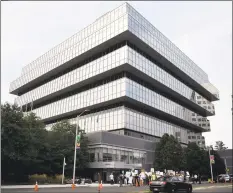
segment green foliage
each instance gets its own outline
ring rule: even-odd
[[[212,149],[210,152],[213,156],[214,154],[215,163],[212,168],[213,168],[213,172],[214,176],[221,174],[225,174],[226,173],[226,169],[224,161],[219,155],[218,152]]]
[[[183,150],[179,142],[172,135],[164,134],[161,139],[159,143],[156,144],[155,157],[155,166],[156,170],[158,170],[162,171],[165,169],[169,170],[173,170],[177,171],[182,169],[184,166],[183,167],[184,162],[183,157]]]
[[[215,150],[219,151],[224,150],[226,150],[228,148],[224,146],[226,145],[221,141],[216,141],[215,148]]]
[[[189,171],[191,175],[196,174],[205,175],[210,176],[210,165],[209,154],[208,150],[201,149],[196,143],[189,143],[187,147],[182,148],[179,142],[172,135],[164,134],[161,139],[159,143],[156,144],[155,153],[155,161],[154,165],[156,170],[164,171],[164,169],[178,171],[180,170]],[[211,154],[215,155],[215,164],[212,165],[214,177],[215,176],[225,172],[225,168],[224,161],[220,157],[217,152],[218,151],[211,150]]]
[[[1,105],[1,140],[2,162],[2,182],[5,183],[12,182],[17,183],[34,180],[34,178],[45,178],[40,174],[45,174],[49,176],[54,176],[54,175],[62,172],[63,162],[63,158],[66,157],[66,175],[72,175],[74,150],[75,130],[75,125],[71,125],[68,121],[57,122],[50,131],[47,131],[42,121],[33,113],[23,114],[18,106],[7,104]],[[81,149],[77,151],[77,168],[82,169],[88,167],[88,153],[87,146],[88,140],[86,136],[81,136]],[[54,184],[58,180],[58,177],[46,177],[46,181],[53,181]]]
[[[49,133],[49,140],[55,142],[51,144],[50,151],[50,156],[51,154],[53,164],[52,165],[53,170],[56,174],[63,170],[62,169],[62,161],[64,161],[60,158],[66,156],[66,164],[67,162],[66,170],[70,175],[72,174],[73,166],[73,161],[75,141],[75,134],[76,126],[74,125],[69,124],[69,122],[65,120],[54,125]],[[77,156],[76,167],[78,169],[83,169],[88,167],[89,156],[88,151],[88,140],[86,136],[81,135],[80,148],[77,152]]]
[[[195,143],[189,143],[186,149],[185,148],[186,154],[186,167],[188,171],[192,174],[202,174],[200,175],[207,174],[208,176],[209,172],[209,161],[208,152],[204,150],[200,149],[200,147]]]

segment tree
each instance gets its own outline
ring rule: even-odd
[[[38,159],[38,151],[43,145],[46,141],[40,141],[39,139],[43,138],[41,131],[45,132],[44,125],[35,115],[31,114],[24,116],[20,109],[17,105],[12,105],[8,103],[3,104],[5,105],[1,105],[1,128],[2,126],[1,135],[1,139],[2,147],[1,145],[2,157],[2,179],[6,181],[12,181],[17,182],[26,180],[28,175],[33,173],[33,168],[35,168],[35,163]]]
[[[51,167],[52,167],[52,171],[58,173],[62,171],[63,158],[66,157],[66,161],[67,165],[66,167],[66,171],[71,175],[73,170],[73,164],[75,139],[75,135],[76,125],[72,125],[66,120],[64,120],[54,125],[49,133],[49,140],[51,141],[50,148],[50,154],[52,158],[52,162]],[[80,148],[81,149],[77,150],[76,167],[78,169],[84,169],[88,167],[89,156],[88,149],[88,140],[86,136],[85,135],[81,135],[81,139]]]
[[[214,155],[214,158],[215,162],[213,165],[212,163],[213,175],[216,176],[220,174],[224,174],[226,171],[226,169],[225,164],[223,160],[219,155],[218,152],[212,149],[210,152],[210,154]]]
[[[1,139],[2,147],[1,145],[2,157],[2,179],[4,183],[11,182],[17,183],[18,182],[26,182],[28,179],[28,175],[35,174],[44,174],[53,175],[62,173],[63,159],[65,156],[66,158],[67,165],[66,170],[70,176],[72,175],[74,151],[75,125],[71,125],[68,121],[63,121],[54,125],[50,131],[45,130],[45,126],[39,117],[32,113],[23,114],[18,106],[7,103],[1,106]],[[77,168],[82,170],[88,166],[89,157],[88,150],[88,140],[86,136],[82,134],[81,139],[81,149],[77,151]]]
[[[180,144],[174,136],[166,134],[164,134],[161,139],[159,143],[156,144],[155,155],[155,166],[156,170],[158,170],[163,171],[164,169],[178,171],[184,168],[183,163],[184,163],[183,156],[183,150]]]
[[[186,165],[187,169],[190,173],[192,176],[193,174],[208,175],[209,177],[210,171],[209,162],[208,151],[204,151],[206,150],[200,148],[196,143],[189,143],[186,149]]]
[[[216,141],[215,148],[215,150],[219,151],[224,150],[226,150],[228,148],[224,146],[226,145],[221,141]]]
[[[28,143],[27,138],[25,137],[27,133],[23,126],[24,125],[23,114],[17,106],[6,103],[7,104],[1,105],[1,141],[2,169],[1,171],[3,180],[8,180],[11,178],[18,178],[18,177],[25,167],[23,166],[22,161],[27,157]]]
[[[191,174],[198,174],[200,169],[200,166],[202,162],[201,157],[201,155],[202,157],[200,149],[197,145],[196,143],[189,143],[187,148],[186,151],[187,169],[190,173]]]
[[[160,142],[156,143],[155,154],[155,158],[154,165],[157,171],[158,170],[163,171],[165,168],[162,167],[163,162],[162,155],[163,148],[166,143],[169,139],[169,135],[166,133],[165,133],[160,140]]]
[[[39,117],[38,117],[33,113],[29,113],[24,116],[25,123],[24,126],[28,131],[29,136],[30,134],[30,145],[29,149],[30,157],[31,159],[29,164],[28,162],[28,166],[29,174],[42,174],[46,173],[46,174],[51,172],[50,165],[49,161],[50,163],[49,147],[50,149],[48,137],[48,132],[45,128],[44,124]]]

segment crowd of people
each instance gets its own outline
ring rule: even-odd
[[[118,175],[117,178],[117,182],[119,183],[120,187],[124,185],[122,184],[133,186],[142,186],[149,185],[149,184],[151,180],[155,180],[156,177],[155,176],[157,175],[153,174],[151,175],[144,172],[142,172],[139,174],[132,172],[131,171],[130,175],[122,174]],[[113,183],[114,185],[115,178],[112,172],[109,177],[112,185]]]
[[[177,176],[181,178],[185,181],[187,182],[191,180],[194,183],[200,183],[200,179],[199,176],[195,175],[190,178],[182,173],[183,174],[179,173],[172,174],[174,173],[159,175],[157,175],[154,173],[141,172],[140,174],[133,172],[129,172],[131,173],[127,175],[122,173],[117,176],[114,176],[112,172],[109,177],[110,179],[111,184],[114,184],[115,182],[119,183],[119,186],[122,187],[123,185],[138,186],[144,186],[149,185],[151,181],[155,181],[158,178],[162,176]]]

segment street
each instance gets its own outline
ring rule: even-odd
[[[232,185],[230,184],[203,184],[199,185],[193,185],[193,192],[196,193],[205,193],[209,192],[228,193],[232,192]],[[98,189],[97,188],[89,187],[79,187],[74,190],[70,188],[39,188],[38,192],[47,193],[67,193],[71,192],[86,193],[98,193]],[[101,189],[100,193],[119,193],[148,193],[150,192],[148,188],[149,187],[103,187],[103,189]],[[34,189],[2,189],[1,191],[4,193],[30,193],[35,192]]]

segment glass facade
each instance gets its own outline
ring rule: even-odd
[[[128,19],[129,25],[129,30],[158,52],[163,56],[169,60],[180,69],[199,83],[202,84],[206,82],[208,82],[208,78],[207,74],[190,59],[166,37],[158,30],[148,21],[132,7],[127,5],[129,17]]]
[[[193,112],[186,108],[151,90],[127,78],[122,78],[117,80],[116,80],[88,90],[68,97],[64,99],[48,104],[33,110],[33,112],[43,119],[45,119],[59,115],[65,114],[76,110],[97,104],[106,102],[115,99],[126,96],[143,103],[157,109],[186,121],[193,124],[191,115]]]
[[[118,130],[123,128],[155,136],[160,137],[165,133],[167,133],[176,137],[176,133],[180,133],[181,143],[187,143],[187,129],[165,121],[159,119],[137,111],[128,108],[123,106],[115,108],[83,116],[78,120],[76,118],[68,120],[72,124],[77,124],[77,120],[80,128],[85,130],[86,133],[101,131]],[[46,127],[51,128],[53,124],[51,124]]]
[[[20,105],[24,105],[33,101],[35,101],[63,89],[73,85],[97,75],[124,64],[127,63],[141,71],[170,88],[174,91],[177,92],[188,99],[202,107],[203,106],[196,102],[194,97],[192,101],[192,98],[194,91],[183,83],[162,69],[139,53],[127,46],[125,46],[116,50],[85,65],[55,79],[22,95],[17,98],[15,102]],[[209,105],[212,103],[203,97]],[[207,111],[212,112],[210,108],[205,108]]]
[[[30,64],[25,67],[23,72],[21,76],[11,83],[10,88],[10,92],[20,87],[38,77],[61,65],[93,48],[102,43],[114,37],[128,29],[128,20],[127,22],[128,17],[126,13],[126,7],[127,6],[123,5],[118,8],[107,14],[99,19],[95,22],[54,48],[34,61]]]

